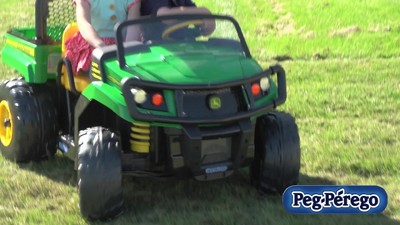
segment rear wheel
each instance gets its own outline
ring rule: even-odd
[[[48,93],[43,89],[38,86],[34,86],[27,84],[22,78],[3,81],[0,85],[0,140],[1,138],[0,148],[2,155],[7,159],[18,162],[27,162],[33,160],[39,160],[54,155],[56,148],[57,129],[56,110],[52,102]]]
[[[41,137],[43,145],[42,153],[45,153],[45,157],[50,157],[54,156],[57,150],[57,142],[59,127],[56,108],[55,104],[55,100],[54,96],[55,92],[53,93],[48,86],[48,84],[43,84],[39,85],[35,85],[34,88],[40,108],[41,128],[41,133],[42,133]]]
[[[256,126],[255,143],[255,158],[250,168],[250,177],[253,184],[263,193],[278,193],[282,194],[287,187],[298,183],[300,166],[300,143],[297,126],[293,117],[286,113],[280,112],[273,112],[259,118],[258,118]]]
[[[121,163],[121,153],[120,138],[114,133],[107,129],[100,127],[94,127],[80,132],[79,142],[78,165],[78,185],[80,200],[80,209],[82,214],[86,217],[93,220],[97,219],[104,220],[112,218],[117,216],[123,212],[123,207]]]

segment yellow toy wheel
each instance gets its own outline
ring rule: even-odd
[[[7,101],[3,100],[0,103],[0,135],[1,143],[6,147],[10,145],[12,140],[13,134],[13,120],[9,105]]]

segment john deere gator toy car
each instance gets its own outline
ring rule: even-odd
[[[121,175],[193,178],[200,181],[205,181],[224,178],[243,167],[249,166],[251,182],[261,191],[282,193],[285,188],[298,182],[300,165],[300,149],[298,131],[293,117],[286,113],[274,110],[286,100],[285,70],[279,65],[272,66],[265,70],[252,58],[239,24],[232,17],[217,15],[189,15],[141,18],[137,20],[123,22],[116,27],[116,45],[95,49],[89,75],[72,73],[70,60],[64,57],[64,42],[78,30],[74,22],[73,8],[68,5],[69,0],[36,0],[35,26],[24,28],[13,28],[5,35],[5,45],[2,51],[2,61],[19,72],[22,77],[3,81],[0,86],[0,147],[2,155],[7,159],[18,162],[36,161],[51,157],[59,150],[74,161],[77,172],[81,212],[85,217],[93,219],[106,219],[119,214],[123,207]],[[124,35],[130,26],[139,26],[143,32],[143,42],[125,42]],[[204,36],[201,27],[205,19],[215,21],[216,28],[212,34]]]

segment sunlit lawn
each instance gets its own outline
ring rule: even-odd
[[[264,67],[283,59],[281,63],[287,71],[288,100],[281,109],[290,112],[296,119],[300,131],[302,155],[301,184],[371,184],[385,187],[389,197],[389,204],[384,213],[377,215],[291,215],[284,210],[279,196],[260,196],[250,184],[246,168],[226,180],[204,183],[192,181],[163,181],[127,177],[124,181],[124,192],[128,211],[110,224],[374,224],[400,224],[400,140],[400,26],[400,1],[386,0],[356,1],[327,1],[273,0],[261,1],[229,0],[223,1],[197,0],[196,4],[209,6],[214,12],[232,15],[240,22],[254,57],[258,59]],[[80,215],[76,185],[76,176],[72,162],[60,154],[50,161],[18,165],[0,158],[0,224],[88,224]],[[0,0],[0,33],[4,34],[10,26],[25,26],[33,23],[33,14],[34,1]],[[0,64],[0,72],[2,79],[16,75],[5,64]],[[0,47],[4,44],[0,38]]]

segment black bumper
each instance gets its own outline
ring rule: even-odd
[[[169,150],[169,168],[175,176],[181,177],[185,177],[189,176],[193,177],[197,180],[210,180],[223,178],[229,176],[238,168],[248,165],[252,160],[254,156],[254,126],[249,119],[242,120],[228,126],[200,128],[196,126],[186,126],[182,129],[164,128],[165,133],[167,136],[167,146]]]

